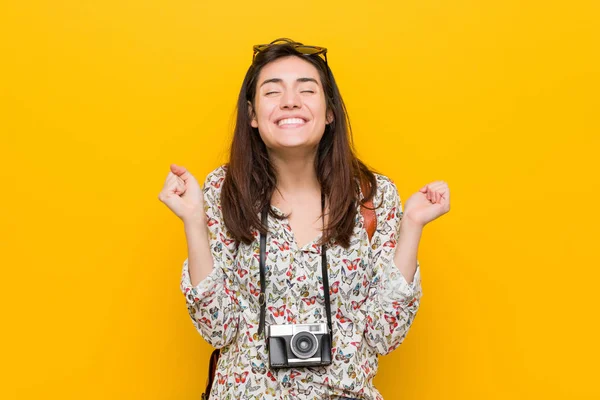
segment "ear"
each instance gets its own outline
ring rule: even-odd
[[[248,113],[249,117],[251,120],[251,126],[255,128],[258,128],[258,125],[252,105],[250,101],[248,101]]]
[[[327,125],[334,121],[334,117],[333,112],[330,110],[327,111],[327,116],[326,121]]]

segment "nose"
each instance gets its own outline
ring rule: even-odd
[[[294,91],[286,90],[281,97],[281,101],[280,106],[283,109],[290,109],[299,108],[301,107],[300,96]]]

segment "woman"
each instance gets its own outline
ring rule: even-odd
[[[402,343],[418,311],[421,289],[417,252],[423,226],[449,211],[449,188],[442,180],[427,185],[408,199],[403,209],[395,184],[386,176],[371,172],[354,154],[345,106],[327,61],[325,48],[301,45],[288,39],[279,39],[268,45],[255,46],[253,61],[245,77],[238,100],[237,120],[228,164],[217,168],[208,175],[202,188],[187,169],[173,164],[159,197],[184,223],[189,257],[184,261],[181,285],[193,323],[204,339],[221,351],[210,399],[254,399],[341,398],[382,399],[372,382],[377,371],[378,355],[388,354]],[[291,364],[293,349],[285,369],[275,361],[275,327],[325,325],[326,329],[318,341],[298,345],[322,345],[306,365]],[[375,204],[376,230],[370,239],[361,208],[370,199]],[[261,257],[261,238],[265,243]]]

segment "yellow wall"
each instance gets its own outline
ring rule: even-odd
[[[426,227],[419,253],[425,291],[420,312],[403,346],[383,360],[376,382],[386,399],[599,399],[598,373],[599,213],[599,10],[598,1],[483,1],[467,0],[359,2],[306,2],[100,1],[3,1],[0,6],[0,237],[2,338],[0,399],[198,399],[204,383],[209,347],[192,328],[178,284],[186,249],[182,224],[157,198],[171,162],[185,165],[200,178],[225,160],[236,98],[251,57],[251,46],[283,36],[330,48],[329,59],[350,111],[358,152],[365,161],[395,180],[404,199],[432,180],[447,180],[452,191],[452,212]]]

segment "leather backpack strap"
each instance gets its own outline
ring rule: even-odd
[[[361,213],[363,217],[365,229],[366,229],[370,243],[375,230],[376,230],[377,220],[372,199],[361,205]],[[363,196],[366,192],[367,186],[365,180],[361,180],[361,189]]]
[[[212,388],[212,384],[215,376],[217,365],[218,360],[220,355],[220,349],[215,349],[212,353],[210,357],[208,372],[207,384],[206,386],[205,393],[202,394],[201,399],[204,400],[210,398],[210,392]]]

